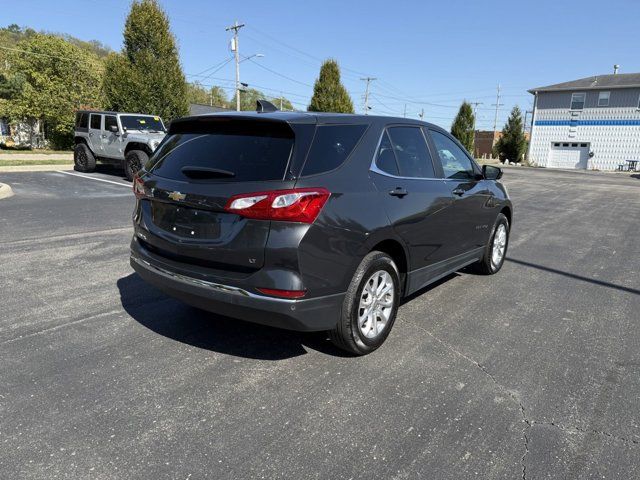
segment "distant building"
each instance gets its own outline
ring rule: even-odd
[[[485,158],[492,157],[493,147],[498,140],[502,135],[500,131],[486,131],[476,130],[474,138],[474,156],[477,158]]]
[[[627,160],[640,160],[640,73],[626,74],[600,75],[528,90],[535,96],[531,140],[529,150],[529,161],[537,165],[552,168],[565,168],[615,170]]]

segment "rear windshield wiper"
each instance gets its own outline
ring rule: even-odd
[[[227,170],[206,167],[190,166],[186,166],[181,169],[182,174],[190,178],[198,179],[221,178],[230,178],[235,177],[235,173]]]

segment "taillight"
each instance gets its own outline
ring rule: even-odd
[[[133,192],[137,199],[145,198],[146,194],[146,193],[143,180],[136,174],[134,177],[133,182]]]
[[[226,211],[240,215],[247,218],[312,223],[314,222],[330,195],[329,191],[323,188],[300,188],[298,189],[276,190],[235,195],[230,198],[225,206]]]
[[[264,294],[272,296],[284,298],[289,299],[298,299],[304,297],[306,294],[306,290],[285,290],[277,289],[261,288],[257,288],[257,290]]]

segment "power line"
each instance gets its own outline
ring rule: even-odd
[[[254,61],[250,59],[249,60],[249,61],[263,69],[268,71],[276,75],[298,84],[309,87],[313,88],[313,85],[308,84],[292,78],[280,73]]]

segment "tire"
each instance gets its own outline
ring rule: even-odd
[[[328,333],[333,345],[356,355],[364,355],[372,352],[382,345],[386,339],[394,323],[401,298],[400,278],[398,270],[394,262],[387,254],[377,251],[373,251],[366,256],[357,268],[346,294],[342,308],[341,316],[335,328]],[[364,288],[368,286],[392,285],[391,291],[381,295],[370,308],[374,310],[363,322],[358,321],[363,308],[361,302],[374,298]]]
[[[141,150],[132,150],[127,153],[125,158],[124,167],[126,177],[129,181],[133,181],[133,178],[137,172],[141,169],[148,160],[148,156],[147,153]]]
[[[501,269],[505,259],[508,247],[509,237],[509,223],[505,215],[501,213],[497,217],[491,233],[490,240],[486,245],[482,259],[473,265],[475,271],[480,274],[487,275],[491,275],[496,273]],[[494,251],[494,247],[499,248],[495,245],[497,241],[503,244],[502,252],[499,256],[497,263],[493,255]],[[504,239],[502,243],[501,239],[501,232],[504,232]]]
[[[91,172],[95,171],[96,163],[95,157],[91,151],[86,144],[82,143],[78,143],[74,148],[74,170],[81,172]]]

